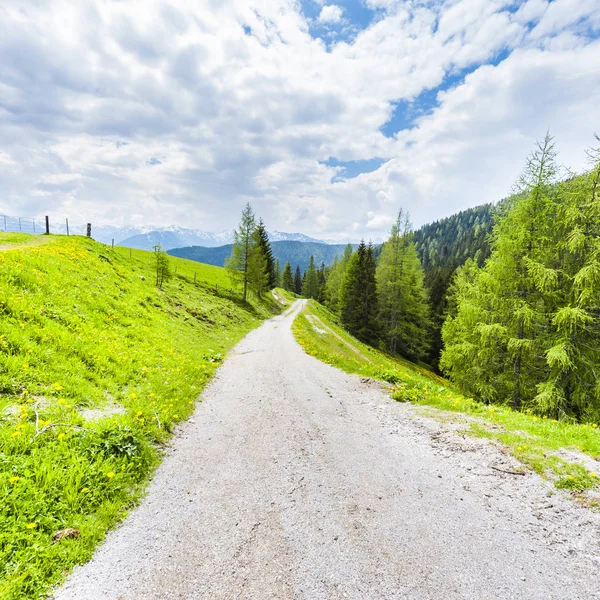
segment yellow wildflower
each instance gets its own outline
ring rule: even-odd
[[[106,474],[107,478],[111,479],[112,478],[114,477],[115,473],[111,471]]]
[[[30,530],[35,528],[37,527],[37,523],[33,522],[28,524],[27,524],[26,528]]]
[[[11,483],[16,483],[19,479],[19,477],[17,476],[13,476],[8,479],[8,481]]]

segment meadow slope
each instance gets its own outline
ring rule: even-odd
[[[413,363],[387,354],[362,343],[346,332],[340,325],[337,316],[315,301],[309,301],[304,311],[295,318],[293,330],[297,340],[308,354],[345,371],[388,383],[391,396],[398,401],[411,403],[434,418],[449,423],[461,431],[479,437],[497,441],[526,467],[551,480],[557,488],[567,490],[577,500],[587,505],[600,507],[600,431],[596,423],[577,424],[538,417],[527,412],[516,412],[507,407],[486,405],[464,396],[448,381]]]
[[[95,546],[137,500],[161,454],[159,447],[168,439],[174,426],[193,412],[197,398],[228,350],[267,316],[280,312],[280,305],[272,297],[247,305],[228,294],[229,280],[223,269],[174,258],[170,261],[175,274],[162,290],[155,289],[152,253],[121,248],[111,248],[82,237],[0,234],[0,525],[0,598],[39,598],[75,564],[89,559]],[[68,528],[77,529],[59,542],[54,544],[53,535]]]

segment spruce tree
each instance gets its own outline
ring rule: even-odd
[[[385,344],[391,354],[399,353],[411,359],[421,359],[426,355],[429,343],[429,334],[428,330],[430,322],[427,293],[424,286],[424,274],[413,242],[409,217],[400,209],[396,222],[392,228],[389,240],[384,244],[377,269],[377,284],[379,303],[379,318]]]
[[[293,275],[291,266],[288,260],[284,267],[282,278],[282,286],[286,291],[295,292],[294,276]]]
[[[296,294],[300,295],[302,292],[302,274],[299,265],[297,265],[295,273],[294,282],[294,290]]]
[[[367,245],[362,240],[356,253],[352,255],[342,283],[340,297],[340,313],[343,326],[360,340],[370,344],[376,344],[378,340],[376,274],[376,267],[371,244]]]
[[[317,270],[313,255],[310,255],[309,264],[307,270],[305,271],[302,286],[302,294],[305,298],[318,299],[320,290],[319,279],[319,274]]]
[[[268,236],[263,220],[260,219],[254,233],[256,243],[259,250],[262,254],[264,258],[266,266],[267,282],[267,289],[273,289],[277,284],[277,274],[275,262]]]

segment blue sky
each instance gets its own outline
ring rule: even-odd
[[[409,211],[416,226],[483,202],[496,201],[508,194],[534,144],[549,128],[555,136],[562,163],[578,171],[586,167],[585,149],[594,143],[593,133],[600,130],[600,3],[596,0],[282,0],[146,0],[143,5],[133,1],[88,0],[39,3],[27,0],[0,3],[0,213],[27,216],[51,215],[55,219],[117,225],[173,224],[215,231],[234,228],[241,207],[249,200],[270,228],[331,239],[384,238],[400,207]]]

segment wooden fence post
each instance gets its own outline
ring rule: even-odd
[[[66,231],[68,237],[69,235],[69,225],[68,218],[66,218]]]
[[[91,223],[87,223],[86,232],[87,237],[91,238]]]
[[[50,234],[49,217],[47,216],[45,216],[45,222],[46,232],[45,232],[47,235]]]
[[[114,248],[114,238],[112,239],[111,248],[115,249]]]

